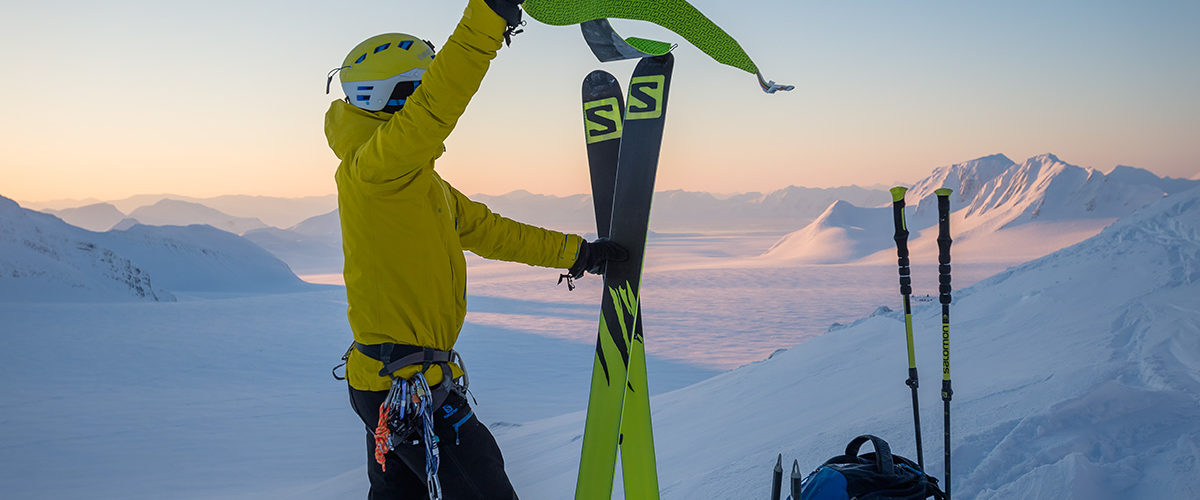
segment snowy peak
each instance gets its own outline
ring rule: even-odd
[[[831,204],[818,218],[803,229],[790,233],[775,243],[762,257],[769,259],[780,259],[799,264],[825,264],[847,262],[862,258],[884,249],[893,243],[892,236],[894,231],[891,207],[861,207],[839,200]]]
[[[242,234],[250,230],[268,227],[262,221],[256,218],[236,217],[198,203],[169,199],[163,199],[151,205],[141,207],[130,213],[129,217],[135,219],[143,224],[163,226],[169,225],[178,226],[197,224],[206,224],[236,234]]]
[[[1003,154],[995,154],[957,164],[935,168],[932,174],[912,186],[907,193],[907,198],[915,205],[917,201],[932,197],[937,189],[952,188],[959,197],[970,196],[976,193],[986,184],[1017,165],[1013,161]]]
[[[935,248],[931,231],[923,231],[936,223],[936,189],[946,187],[954,190],[951,200],[955,244],[962,255],[981,260],[1022,261],[1041,256],[1092,236],[1114,220],[1175,193],[1200,185],[1197,181],[1163,178],[1141,169],[1123,166],[1106,175],[1094,169],[1074,166],[1048,153],[1032,157],[1017,165],[1004,155],[993,155],[958,164],[936,168],[930,176],[915,184],[907,194],[910,249],[915,252]],[[811,225],[780,239],[764,256],[804,263],[851,262],[891,248],[891,207],[874,203],[866,206],[880,206],[877,210],[862,209],[839,202],[833,204]],[[870,258],[882,260],[884,254],[878,253]]]

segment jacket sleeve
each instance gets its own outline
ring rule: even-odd
[[[574,263],[583,240],[579,235],[567,234],[517,222],[494,213],[483,204],[471,200],[454,188],[446,184],[456,204],[456,226],[463,248],[483,257],[491,259],[525,263],[534,266],[563,269],[569,269]]]
[[[372,183],[388,182],[414,175],[442,154],[444,141],[451,132],[479,87],[491,61],[501,46],[506,23],[481,0],[470,0],[458,25],[425,74],[419,87],[408,99],[404,107],[379,128],[355,153],[348,165],[351,176]]]

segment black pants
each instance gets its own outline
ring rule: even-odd
[[[439,451],[440,463],[438,475],[445,500],[517,500],[516,495],[504,470],[503,458],[493,436],[474,414],[466,399],[459,394],[451,393],[441,407],[434,410],[435,432],[439,438]],[[374,431],[378,422],[379,406],[386,399],[387,391],[360,391],[350,387],[350,404],[366,425],[367,466],[370,483],[369,500],[417,500],[429,498],[426,485],[424,444],[400,444],[386,456],[386,473],[375,460]]]

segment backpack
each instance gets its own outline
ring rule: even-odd
[[[799,497],[792,500],[921,500],[931,497],[941,500],[945,498],[936,478],[926,475],[917,464],[904,457],[892,455],[886,441],[873,435],[861,435],[852,440],[847,446],[844,454],[829,459],[802,481]],[[858,455],[860,447],[870,440],[876,452]]]

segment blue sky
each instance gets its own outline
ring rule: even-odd
[[[1200,170],[1200,2],[1031,2],[831,2],[694,0],[694,4],[735,37],[770,78],[798,86],[792,94],[768,96],[758,91],[752,76],[714,62],[685,43],[679,49],[658,187],[728,192],[773,189],[791,184],[814,186],[911,182],[935,166],[1002,152],[1017,160],[1048,151],[1071,163],[1108,170],[1117,164],[1140,166],[1165,175],[1190,177]],[[441,44],[453,28],[466,1],[366,1],[354,2],[215,1],[154,3],[148,1],[9,3],[0,8],[0,89],[8,108],[0,118],[0,195],[30,200],[90,196],[110,198],[151,191],[203,196],[236,193],[294,196],[332,192],[335,160],[326,147],[320,124],[331,96],[324,95],[324,75],[361,39],[386,31],[411,32]],[[448,147],[438,169],[464,192],[498,193],[520,188],[545,193],[587,192],[578,103],[579,80],[599,66],[625,80],[633,63],[598,64],[573,27],[551,27],[532,22],[511,48],[504,49]],[[681,42],[678,36],[641,23],[617,22],[621,33]]]

